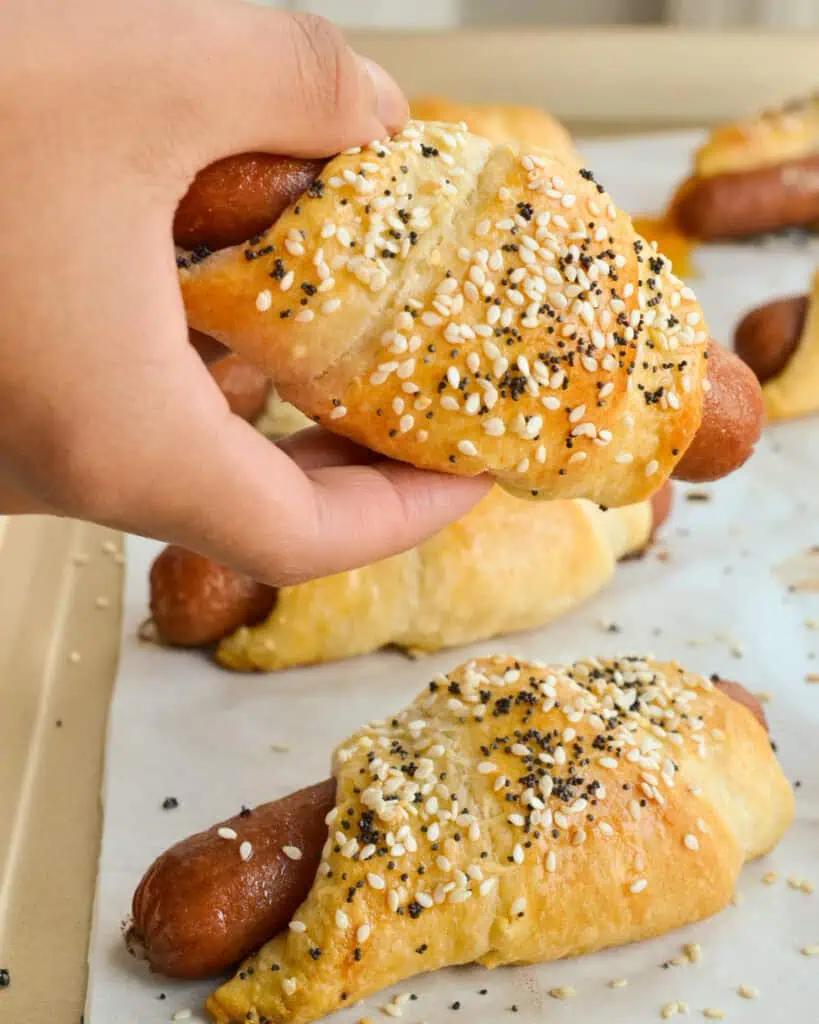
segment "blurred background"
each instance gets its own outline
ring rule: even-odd
[[[462,26],[466,27],[539,26],[628,25],[727,28],[754,27],[787,30],[819,28],[819,0],[501,0],[343,0],[261,0],[273,6],[321,14],[348,28],[393,28],[432,29]]]

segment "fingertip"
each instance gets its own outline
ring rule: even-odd
[[[372,84],[376,99],[376,108],[377,116],[388,134],[394,134],[405,125],[410,115],[409,103],[399,85],[385,69],[369,58],[356,54],[356,58]]]

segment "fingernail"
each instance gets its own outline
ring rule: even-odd
[[[370,77],[375,89],[377,104],[377,114],[380,121],[390,133],[396,132],[404,126],[409,117],[409,105],[401,89],[392,77],[379,65],[368,58],[358,55],[359,60]]]

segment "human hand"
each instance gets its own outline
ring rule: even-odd
[[[69,6],[52,0],[9,0],[0,9],[0,106],[4,128],[0,168],[0,512],[45,512],[76,516],[185,545],[276,586],[347,569],[408,548],[465,512],[489,487],[487,480],[440,476],[393,463],[315,430],[274,446],[231,412],[188,337],[178,286],[171,229],[175,208],[199,169],[228,154],[257,150],[317,158],[390,133],[407,119],[407,101],[384,71],[350,51],[338,30],[321,19],[222,0],[81,0]]]

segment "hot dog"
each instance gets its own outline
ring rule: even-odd
[[[160,554],[153,564],[150,576],[151,612],[158,640],[172,646],[189,647],[204,647],[214,643],[244,625],[252,625],[262,620],[272,611],[276,600],[276,589],[256,582],[250,578],[218,565],[204,557],[171,545]],[[672,504],[672,486],[668,482],[652,499],[652,538],[669,516]]]
[[[819,221],[819,156],[815,155],[761,168],[692,178],[682,186],[673,204],[672,219],[685,235],[704,241],[716,241],[750,237],[768,232],[809,225]]]
[[[785,368],[797,347],[805,325],[809,303],[808,295],[799,295],[772,301],[754,309],[744,316],[737,327],[735,337],[735,349],[737,354],[754,373],[761,384],[779,375]]]
[[[276,590],[199,555],[171,544],[156,558],[150,573],[151,612],[159,638],[168,644],[184,647],[203,647],[215,642],[243,625],[251,625],[264,619],[274,607]]]
[[[759,383],[746,365],[734,355],[712,341],[708,350],[708,379],[709,385],[702,422],[692,442],[675,469],[674,478],[691,482],[705,482],[719,479],[743,465],[751,455],[761,433],[764,416],[764,405]]]
[[[227,158],[200,172],[178,207],[174,223],[174,239],[178,245],[193,249],[193,254],[180,259],[196,260],[205,253],[247,240],[274,222],[286,207],[302,193],[318,175],[323,165],[321,161],[302,161],[258,154]],[[742,465],[751,454],[762,429],[762,405],[754,379],[744,372],[741,362],[711,341],[711,371],[719,380],[706,397],[700,431],[673,475],[679,479],[699,482],[719,478]],[[249,258],[254,258],[254,251],[249,249]]]
[[[225,971],[285,927],[311,887],[328,830],[324,818],[334,805],[335,781],[329,779],[185,839],[161,855],[151,866],[136,889],[132,909],[133,922],[126,939],[133,950],[145,955],[153,970],[171,977],[189,979],[202,978]],[[739,683],[715,679],[715,685],[747,708],[767,730],[764,713],[757,699]],[[250,843],[250,858],[243,861],[239,848],[241,843]]]
[[[330,779],[239,815],[180,842],[157,859],[142,879],[133,899],[133,927],[127,939],[135,951],[144,951],[153,969],[170,977],[194,979],[216,974],[235,963],[285,927],[312,884],[327,833],[324,818],[334,805],[335,783]],[[250,843],[250,855],[245,861],[240,851],[243,843]]]

